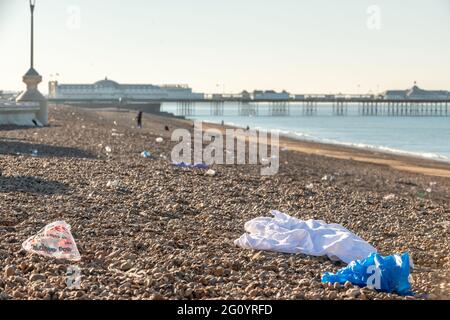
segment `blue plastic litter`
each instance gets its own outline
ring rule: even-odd
[[[183,168],[194,168],[203,169],[207,169],[210,167],[207,164],[203,163],[198,163],[193,165],[193,164],[182,162],[173,162],[172,164],[175,166]]]
[[[142,157],[146,158],[150,158],[152,156],[150,152],[148,151],[143,151],[141,154]]]
[[[361,260],[352,261],[347,267],[341,269],[335,274],[327,272],[323,274],[322,279],[324,283],[329,282],[333,283],[337,282],[342,284],[348,281],[355,285],[362,287],[369,286],[379,291],[394,293],[401,295],[412,295],[411,286],[409,282],[410,268],[410,257],[409,253],[397,254],[385,257],[373,252],[369,257]]]
[[[198,163],[193,165],[195,166],[193,167],[200,169],[208,169],[209,167],[207,164],[203,163]]]

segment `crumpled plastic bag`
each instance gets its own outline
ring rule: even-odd
[[[329,224],[321,220],[301,220],[276,210],[272,210],[273,217],[258,217],[246,222],[244,226],[246,232],[239,238],[234,241],[235,245],[245,249],[273,251],[287,253],[299,253],[316,256],[327,256],[332,260],[341,260],[347,263],[367,257],[369,254],[378,251],[374,247],[358,236],[341,225],[333,223]]]
[[[26,240],[22,245],[23,249],[29,252],[56,259],[63,259],[71,261],[80,261],[81,257],[73,237],[70,231],[71,227],[64,221],[57,221],[46,226],[35,235]]]
[[[322,275],[322,282],[329,282],[333,283],[337,282],[342,284],[348,281],[355,285],[362,287],[368,286],[377,290],[392,293],[396,293],[400,295],[412,295],[411,286],[409,281],[410,269],[412,261],[408,252],[401,255],[396,254],[384,257],[377,253],[372,253],[367,258],[359,260],[353,261],[346,267],[341,269],[335,274],[327,272]]]
[[[174,162],[171,164],[177,167],[186,168],[193,168],[204,169],[208,169],[209,167],[207,164],[203,163],[197,163],[193,165],[193,164],[182,162]]]

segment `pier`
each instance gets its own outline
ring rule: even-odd
[[[223,116],[228,103],[237,103],[239,116],[262,116],[260,110],[262,105],[269,110],[267,116],[290,116],[292,108],[301,108],[301,114],[305,116],[313,116],[320,115],[320,110],[325,106],[332,106],[332,115],[339,116],[349,116],[349,109],[357,107],[357,114],[361,116],[384,116],[407,117],[425,117],[429,116],[438,117],[446,117],[450,116],[450,100],[426,100],[366,98],[356,97],[342,98],[334,97],[336,98],[313,97],[281,99],[251,99],[237,95],[228,95],[224,96],[216,95],[206,95],[201,99],[126,99],[127,103],[131,104],[150,103],[158,104],[167,103],[176,103],[176,110],[178,115],[187,116],[193,116],[197,107],[196,104],[209,104],[211,116]],[[62,99],[49,99],[49,103],[58,104],[67,104],[79,106],[99,105],[118,105],[115,99],[72,100]]]

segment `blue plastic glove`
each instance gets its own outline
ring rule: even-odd
[[[391,293],[396,293],[400,295],[412,295],[411,286],[409,282],[410,268],[410,256],[408,252],[401,255],[393,255],[385,257],[373,252],[369,257],[361,260],[352,261],[347,267],[341,269],[335,274],[327,272],[322,276],[322,282],[341,283],[350,282],[361,287],[368,286],[375,288],[376,290]]]

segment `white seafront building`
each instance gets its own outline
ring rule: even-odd
[[[391,100],[450,100],[450,92],[443,90],[426,90],[419,88],[416,84],[412,88],[405,90],[389,90],[385,91],[382,95],[384,99]]]
[[[254,92],[253,90],[253,99],[258,100],[275,100],[273,101],[280,100],[286,100],[290,99],[290,95],[287,91],[283,91],[279,93],[273,90],[269,90],[263,91],[259,90],[255,90]]]
[[[194,100],[203,99],[204,94],[200,93],[195,93],[186,85],[163,85],[159,86],[150,84],[122,84],[105,78],[104,80],[98,81],[92,84],[60,84],[56,81],[49,82],[49,99],[76,100],[96,100],[135,99],[163,100],[167,99],[186,100]]]

